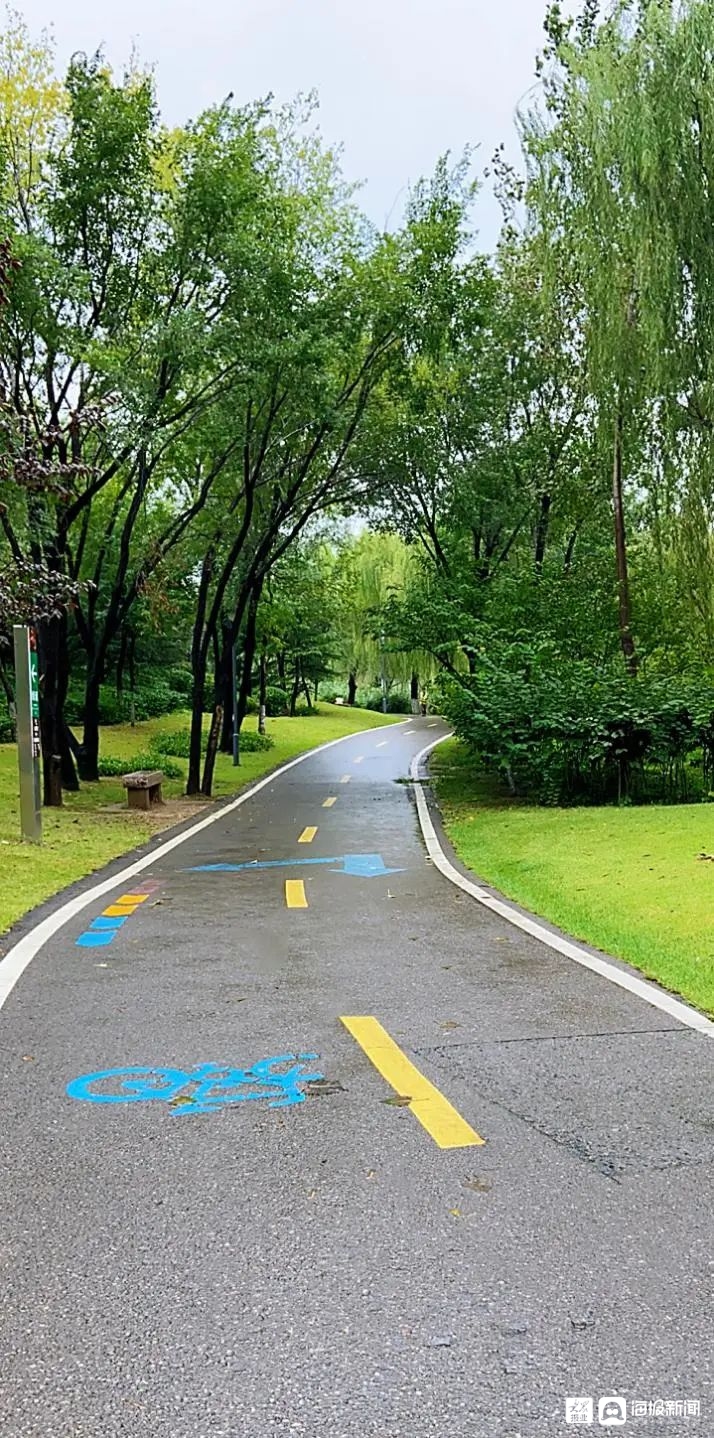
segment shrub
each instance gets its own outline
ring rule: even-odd
[[[240,735],[240,750],[243,752],[249,752],[266,751],[274,747],[275,741],[273,737],[267,734],[263,735],[254,730],[241,730]]]
[[[122,759],[115,756],[100,756],[98,766],[100,777],[118,777],[137,770],[154,769],[161,768],[166,778],[181,778],[184,772],[182,766],[163,756],[154,751],[143,752],[126,759]]]
[[[133,696],[135,720],[141,721],[171,713],[183,705],[186,695],[173,689],[168,682],[157,680],[148,685],[137,687]],[[132,695],[127,691],[118,696],[112,685],[103,685],[100,690],[99,713],[99,725],[108,726],[130,722],[132,710]],[[65,709],[67,721],[73,725],[82,724],[84,717],[84,692],[73,685],[68,693]]]
[[[542,803],[679,801],[702,796],[710,789],[714,765],[714,685],[706,681],[694,681],[678,676],[644,675],[629,679],[619,668],[594,668],[590,663],[571,661],[566,667],[551,647],[514,644],[481,656],[477,673],[440,681],[441,709],[484,766],[506,778],[512,790],[533,796]]]
[[[382,692],[380,688],[371,689],[358,689],[355,698],[355,706],[374,711],[382,711]],[[392,690],[387,697],[387,713],[402,713],[407,714],[411,712],[411,704],[410,697],[403,692]]]
[[[190,729],[172,731],[157,731],[152,737],[150,746],[153,751],[164,756],[170,756],[184,758],[190,758]],[[205,746],[205,736],[202,736],[203,746]]]
[[[266,714],[271,717],[283,716],[287,714],[289,710],[289,702],[288,695],[285,689],[278,687],[268,686],[266,690]]]
[[[0,744],[15,743],[15,727],[14,722],[8,713],[0,712]]]

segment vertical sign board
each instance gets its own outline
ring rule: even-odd
[[[36,630],[27,626],[14,626],[14,646],[15,660],[17,733],[20,785],[20,806],[22,839],[32,842],[41,842],[42,832],[40,789],[40,757],[41,751],[39,689],[39,674]]]

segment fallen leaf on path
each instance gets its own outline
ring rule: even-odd
[[[412,1101],[411,1096],[395,1095],[380,1100],[382,1103],[389,1106],[404,1107],[410,1105]]]
[[[460,1028],[461,1024],[456,1021],[448,1020],[441,1023],[441,1029],[444,1031],[451,1031]]]
[[[476,1192],[486,1192],[490,1191],[492,1187],[492,1183],[490,1179],[484,1177],[474,1176],[463,1181],[464,1187]]]
[[[453,1208],[449,1210],[451,1215],[457,1218],[463,1217],[462,1211],[458,1208]]]

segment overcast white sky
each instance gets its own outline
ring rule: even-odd
[[[143,61],[155,67],[162,114],[169,124],[179,123],[232,91],[239,103],[273,92],[280,101],[314,88],[320,93],[320,126],[329,143],[343,142],[346,177],[365,182],[361,204],[377,225],[399,218],[405,187],[432,169],[439,155],[447,149],[459,153],[467,143],[480,146],[476,165],[485,166],[497,144],[503,139],[513,160],[518,154],[514,125],[515,107],[534,82],[534,57],[541,44],[545,0],[121,0],[60,0],[13,0],[33,31],[52,25],[62,66],[74,50],[93,51],[103,44],[111,64],[121,68],[135,44]],[[478,214],[481,247],[491,248],[498,232],[500,213],[493,197],[483,195]]]

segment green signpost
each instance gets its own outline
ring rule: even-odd
[[[20,788],[21,839],[30,842],[41,843],[42,831],[40,779],[41,734],[40,727],[39,674],[36,632],[33,627],[17,625],[13,628],[16,682],[16,714]]]

